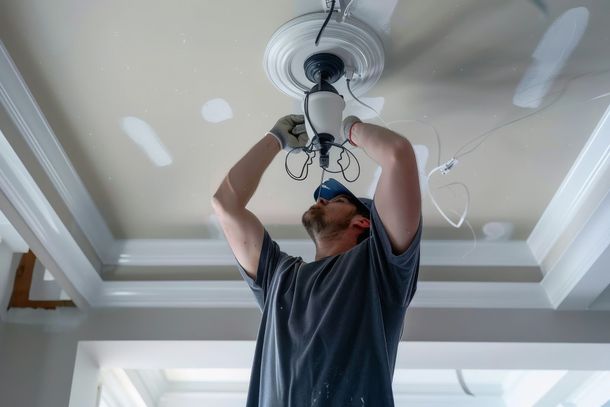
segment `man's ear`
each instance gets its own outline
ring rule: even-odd
[[[352,225],[364,230],[370,228],[370,220],[367,218],[361,215],[356,215],[352,220]]]

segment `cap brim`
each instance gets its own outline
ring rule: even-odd
[[[342,195],[346,195],[356,206],[370,214],[370,206],[371,202],[367,199],[369,201],[369,205],[367,205],[359,198],[354,195],[351,191],[338,181],[332,178],[330,178],[314,191],[314,200],[317,200],[319,195],[324,199],[328,200],[332,199],[337,196]]]

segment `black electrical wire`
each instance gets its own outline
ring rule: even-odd
[[[309,124],[315,136],[306,147],[296,147],[292,149],[286,154],[285,161],[285,169],[288,175],[293,179],[301,182],[307,178],[309,170],[309,166],[313,163],[313,159],[317,156],[317,152],[321,152],[323,149],[319,140],[319,136],[309,116],[309,98],[310,92],[305,92],[304,109],[305,118]],[[361,169],[357,158],[349,149],[345,147],[347,140],[341,144],[330,142],[325,142],[326,148],[338,147],[341,151],[337,160],[337,164],[340,170],[330,170],[322,167],[322,180],[325,172],[333,174],[342,174],[343,178],[348,182],[353,182],[359,178]],[[289,157],[296,151],[303,151],[307,156],[299,174],[294,174],[290,169],[288,163]],[[355,178],[351,179],[346,175],[346,171],[350,168],[352,161],[352,156],[357,166],[357,173]],[[341,162],[346,152],[348,161],[345,167]]]
[[[317,47],[321,36],[331,17],[334,10],[335,4],[335,0],[332,0],[331,7],[325,20],[317,36],[315,42],[315,44]]]
[[[316,155],[316,151],[313,151],[313,155],[310,155],[310,152],[305,149],[307,148],[299,147],[295,147],[289,151],[286,155],[285,160],[285,169],[288,175],[293,179],[297,181],[302,181],[306,179],[308,175],[309,167],[313,162]],[[290,155],[296,151],[300,150],[304,151],[307,156],[307,159],[303,165],[301,171],[299,175],[295,175],[290,169],[288,165],[288,160]]]

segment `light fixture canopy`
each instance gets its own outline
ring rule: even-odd
[[[357,95],[365,94],[380,79],[384,66],[384,49],[381,41],[373,29],[361,21],[350,17],[341,22],[331,19],[323,32],[318,46],[315,46],[315,39],[327,15],[326,13],[309,13],[291,20],[282,26],[272,35],[265,52],[263,66],[268,78],[279,90],[292,97],[302,99],[305,92],[310,90],[314,83],[307,78],[304,67],[306,60],[314,54],[327,53],[335,55],[341,59],[346,69],[353,69],[354,75],[350,83],[352,91]],[[334,85],[340,94],[348,95],[344,81],[339,81]]]

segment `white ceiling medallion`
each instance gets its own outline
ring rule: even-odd
[[[348,18],[340,23],[331,18],[323,33],[318,46],[315,46],[315,39],[327,15],[326,13],[311,13],[296,18],[281,26],[272,36],[267,46],[264,57],[263,65],[269,79],[278,89],[290,96],[299,99],[303,98],[304,92],[310,89],[314,84],[306,78],[304,70],[304,62],[310,56],[317,53],[331,53],[342,59],[346,68],[352,67],[355,73],[351,83],[352,91],[357,95],[365,94],[380,79],[384,66],[384,49],[381,41],[372,28],[358,19]],[[343,95],[348,95],[344,80],[339,79],[333,86]]]

